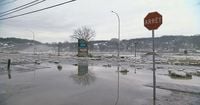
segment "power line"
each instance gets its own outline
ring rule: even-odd
[[[25,6],[33,3],[37,1],[38,1],[40,0],[36,0],[28,3],[15,8],[2,12],[0,14],[2,14],[15,10]]]
[[[61,3],[51,6],[44,8],[33,11],[24,13],[22,14],[12,16],[4,18],[1,18],[0,20],[4,20],[13,18],[22,16],[34,13],[38,12],[52,8],[66,4],[72,2],[76,1],[77,0],[73,0],[69,1]]]
[[[1,17],[14,13],[25,9],[33,6],[43,2],[47,0],[42,0],[42,1],[34,3],[30,4],[32,5],[24,6],[24,7],[11,12],[1,15],[0,16]],[[36,0],[36,1],[37,1],[38,0]]]

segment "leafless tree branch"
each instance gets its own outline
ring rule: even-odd
[[[93,38],[95,37],[95,31],[92,29],[86,26],[84,26],[75,30],[74,31],[73,35],[71,35],[71,38],[74,39],[83,39],[87,41],[89,41]]]

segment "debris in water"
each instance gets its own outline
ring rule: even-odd
[[[35,60],[35,62],[34,63],[38,65],[42,64],[41,63],[39,60]]]
[[[121,72],[130,72],[126,69],[122,70],[119,71]]]
[[[78,66],[78,64],[73,64],[74,66]]]
[[[104,65],[102,66],[104,67],[111,67],[111,64],[106,64]]]
[[[60,65],[58,65],[57,68],[60,72],[62,70],[62,66]]]
[[[192,75],[189,73],[187,73],[183,71],[169,70],[168,72],[170,77],[175,78],[181,78],[192,79]]]
[[[59,64],[61,62],[57,61],[54,61],[55,64]]]

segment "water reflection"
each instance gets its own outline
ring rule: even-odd
[[[82,60],[78,62],[78,76],[83,76],[87,74],[88,74],[88,61],[86,60]]]
[[[11,70],[8,70],[8,79],[11,79]]]
[[[89,72],[88,65],[88,60],[79,60],[78,63],[78,70],[77,74],[74,74],[71,76],[76,83],[82,85],[89,85],[93,82],[94,82],[96,78],[94,74],[94,72],[93,74],[90,70]]]
[[[117,74],[118,72],[117,77],[117,98],[115,104],[116,105],[118,104],[119,98],[119,71],[120,73],[119,68],[119,64],[117,67]]]
[[[137,69],[136,67],[134,73],[136,74],[137,73]]]

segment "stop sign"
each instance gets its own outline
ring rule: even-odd
[[[162,15],[157,12],[150,12],[152,13],[148,13],[146,17],[144,19],[144,25],[147,29],[152,30],[158,29],[162,23]]]

